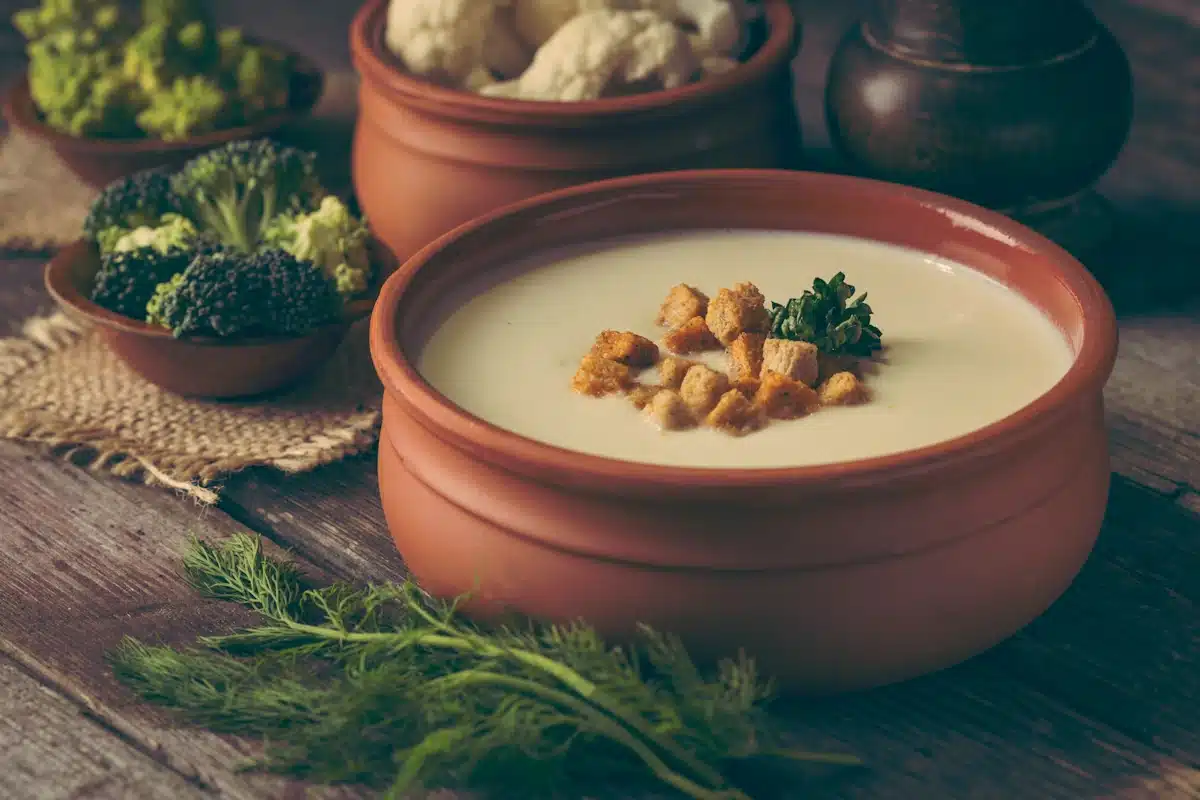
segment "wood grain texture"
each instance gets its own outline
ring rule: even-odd
[[[1124,240],[1097,269],[1121,310],[1122,349],[1107,395],[1116,482],[1104,533],[1080,580],[1054,608],[1015,640],[965,666],[922,680],[853,698],[797,705],[788,710],[799,744],[847,747],[869,759],[870,769],[817,774],[794,793],[807,798],[1166,798],[1200,798],[1200,676],[1200,403],[1200,331],[1198,325],[1200,167],[1200,14],[1191,0],[1093,0],[1091,5],[1120,39],[1132,61],[1138,90],[1133,135],[1121,159],[1100,185],[1120,211]],[[179,549],[189,531],[217,537],[248,526],[295,550],[327,573],[357,580],[400,578],[404,568],[384,529],[370,456],[294,478],[259,471],[233,479],[220,509],[203,512],[167,494],[96,477],[8,445],[0,445],[0,649],[26,669],[10,682],[0,659],[0,796],[8,797],[4,758],[17,751],[28,775],[15,789],[44,786],[40,797],[189,797],[188,792],[235,798],[301,797],[302,786],[231,772],[248,751],[226,739],[180,728],[130,698],[111,681],[101,657],[124,634],[178,641],[238,624],[236,609],[198,601],[177,575]],[[822,164],[824,68],[835,42],[864,1],[797,0],[808,26],[795,73],[806,135]],[[326,37],[349,11],[322,0],[292,14],[293,5],[274,0],[251,5],[221,1],[220,9],[230,22],[279,17],[278,36],[292,43],[325,42],[310,49],[329,67],[344,64],[344,49]],[[36,260],[0,260],[0,335],[14,331],[24,316],[48,306]],[[29,693],[32,674],[61,694]],[[25,698],[12,711],[7,694]]]
[[[102,726],[84,716],[76,705],[23,672],[11,661],[0,656],[0,796],[13,800],[77,800],[83,798],[174,798],[186,800],[215,796],[210,792],[202,790],[109,733]]]
[[[179,728],[128,695],[112,678],[103,656],[126,635],[171,643],[189,642],[200,634],[229,629],[249,620],[248,615],[228,604],[200,601],[183,580],[178,563],[189,534],[220,537],[242,529],[224,515],[152,489],[99,479],[68,465],[43,460],[11,444],[0,444],[0,571],[4,589],[0,596],[0,651],[68,696],[188,781],[236,800],[275,795],[287,788],[286,781],[234,773],[253,751],[221,737]]]

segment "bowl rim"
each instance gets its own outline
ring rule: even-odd
[[[1042,431],[1090,393],[1099,392],[1110,376],[1116,359],[1118,332],[1113,306],[1101,286],[1079,261],[1047,238],[1005,216],[961,200],[902,185],[848,176],[798,170],[682,170],[609,179],[539,195],[501,208],[463,224],[422,248],[386,280],[376,301],[370,324],[370,351],[385,390],[433,434],[478,458],[542,481],[596,489],[608,487],[705,490],[785,487],[874,485],[987,455]],[[957,225],[996,236],[1008,249],[1020,249],[1046,260],[1081,312],[1083,336],[1069,369],[1052,387],[1010,415],[955,438],[896,453],[862,459],[809,466],[756,468],[682,467],[621,460],[557,447],[505,430],[460,408],[425,381],[403,352],[396,323],[399,304],[416,275],[467,239],[486,235],[494,224],[511,218],[587,214],[589,208],[656,190],[719,192],[725,186],[761,186],[769,182],[796,192],[820,192],[821,187],[840,186],[915,209],[920,213],[950,217]]]
[[[592,122],[654,112],[680,114],[693,107],[719,101],[747,86],[761,83],[792,61],[799,46],[801,29],[799,20],[788,0],[762,0],[763,12],[768,28],[767,38],[751,57],[729,72],[714,75],[681,87],[589,101],[553,102],[488,97],[464,90],[443,86],[407,73],[383,45],[384,21],[379,18],[386,13],[389,0],[366,0],[353,18],[349,33],[352,61],[361,78],[402,99],[405,105],[441,117],[483,120],[496,124],[527,125],[532,123],[556,127],[574,127]]]
[[[53,147],[88,152],[98,155],[127,155],[141,153],[175,153],[206,148],[241,139],[256,138],[310,114],[322,98],[325,88],[325,76],[317,63],[302,53],[280,43],[249,36],[252,40],[268,44],[286,52],[293,61],[291,81],[299,77],[312,82],[313,90],[303,102],[294,103],[290,97],[288,107],[259,118],[252,124],[218,130],[174,142],[151,138],[97,138],[73,135],[56,130],[41,120],[31,94],[28,69],[23,70],[17,80],[12,83],[4,94],[0,108],[5,119],[16,129],[47,142]]]
[[[93,325],[126,335],[210,347],[245,347],[269,345],[312,337],[332,328],[349,325],[369,315],[383,283],[383,272],[377,269],[372,291],[345,304],[340,319],[295,336],[252,337],[227,339],[215,337],[176,337],[168,330],[108,310],[93,302],[72,277],[72,266],[84,258],[99,259],[99,254],[93,244],[81,238],[63,247],[48,260],[44,268],[43,283],[48,293],[62,310]]]

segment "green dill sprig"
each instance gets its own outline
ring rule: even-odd
[[[749,796],[726,779],[724,772],[765,758],[847,765],[859,763],[854,757],[779,750],[763,709],[773,690],[746,656],[723,662],[711,676],[697,668],[678,639],[642,627],[633,647],[612,647],[587,625],[479,627],[461,617],[458,603],[435,602],[411,582],[355,588],[344,584],[312,588],[293,564],[266,556],[257,537],[237,535],[218,545],[193,540],[183,562],[188,582],[207,597],[240,603],[263,616],[263,624],[230,635],[203,638],[193,649],[179,650],[126,640],[109,656],[116,676],[144,699],[175,709],[186,719],[215,731],[263,738],[266,754],[255,766],[320,783],[355,782],[378,786],[395,798],[415,789],[500,787],[527,797],[563,788],[568,782],[652,778],[686,796],[703,800],[748,800]]]
[[[845,282],[845,273],[839,272],[828,281],[816,277],[812,290],[805,290],[799,298],[792,298],[783,305],[772,302],[770,306],[770,337],[809,342],[826,354],[868,357],[882,347],[881,331],[871,323],[872,309],[867,303],[867,293],[850,302],[856,290],[854,286]]]

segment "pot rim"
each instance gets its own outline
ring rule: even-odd
[[[43,277],[44,285],[49,295],[66,312],[93,325],[125,335],[218,348],[252,347],[310,338],[332,328],[344,327],[365,317],[370,313],[381,284],[380,277],[389,272],[378,268],[374,291],[345,305],[340,319],[299,335],[224,339],[215,337],[191,337],[177,338],[169,331],[142,321],[117,314],[94,303],[80,285],[73,267],[83,259],[99,259],[99,254],[87,240],[79,239],[58,251],[46,264]]]
[[[901,185],[841,175],[779,170],[696,170],[649,174],[605,180],[548,193],[506,206],[463,224],[424,247],[386,281],[375,304],[370,323],[370,351],[384,388],[434,434],[486,461],[539,480],[593,490],[646,491],[787,488],[848,488],[883,484],[984,457],[1044,431],[1073,410],[1081,400],[1100,391],[1114,369],[1118,335],[1114,308],[1100,285],[1079,261],[1053,242],[1011,219],[961,200]],[[434,269],[473,239],[487,239],[501,224],[587,214],[589,209],[661,191],[718,194],[726,187],[759,188],[768,186],[809,195],[836,188],[932,217],[948,218],[965,236],[982,235],[1010,251],[1036,255],[1047,264],[1078,309],[1081,333],[1072,365],[1055,385],[1010,416],[950,440],[878,457],[815,466],[737,469],[676,467],[628,461],[582,453],[533,440],[494,425],[459,408],[426,382],[403,352],[396,322],[407,289],[421,270]],[[663,231],[687,227],[665,224]]]
[[[799,45],[799,24],[788,0],[763,0],[763,10],[768,26],[768,37],[752,56],[735,69],[678,88],[582,102],[551,102],[487,97],[463,90],[442,86],[407,73],[383,45],[384,20],[389,0],[367,0],[352,19],[349,36],[352,60],[361,79],[383,89],[405,106],[436,116],[514,126],[544,125],[550,127],[576,127],[648,113],[682,114],[694,107],[718,102],[748,86],[760,84],[791,62]]]
[[[316,63],[293,48],[267,40],[253,39],[285,51],[293,61],[291,80],[307,80],[313,87],[304,97],[290,99],[287,107],[262,117],[248,125],[222,129],[176,141],[148,138],[94,138],[73,135],[56,130],[41,120],[31,94],[28,71],[24,70],[3,96],[3,117],[16,129],[47,142],[53,147],[97,155],[126,156],[136,154],[172,154],[207,148],[233,141],[261,137],[311,113],[319,102],[325,90],[325,75]]]

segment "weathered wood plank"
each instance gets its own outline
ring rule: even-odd
[[[1090,561],[1075,584],[1051,611],[998,653],[1006,668],[1026,682],[1071,707],[1138,740],[1160,748],[1192,766],[1200,766],[1200,668],[1200,517],[1147,490],[1119,480],[1113,487],[1106,526]]]
[[[83,798],[176,798],[183,800],[215,796],[154,761],[97,723],[85,717],[76,705],[21,671],[14,663],[0,656],[0,796],[14,800],[75,800]]]
[[[803,706],[797,710],[798,729],[818,739],[817,744],[844,747],[863,754],[875,768],[866,773],[839,775],[832,786],[809,789],[819,798],[911,798],[915,796],[968,796],[975,798],[1141,796],[1189,796],[1141,793],[1144,782],[1163,770],[1182,768],[1174,760],[1154,754],[1152,730],[1167,729],[1176,754],[1186,755],[1182,715],[1164,719],[1175,727],[1147,729],[1144,717],[1133,727],[1139,743],[1060,705],[1057,699],[1021,685],[1013,670],[1033,670],[1045,650],[1074,650],[1080,640],[1058,625],[1044,628],[1026,645],[1023,638],[968,665],[924,680],[859,697]],[[363,579],[388,579],[403,575],[403,566],[383,528],[370,460],[361,458],[350,468],[334,468],[289,480],[286,487],[273,487],[271,476],[252,476],[226,496],[230,498],[252,493],[257,505],[247,509],[228,499],[225,507],[268,530],[326,569]],[[1068,679],[1087,663],[1065,657],[1056,667]],[[1109,526],[1101,553],[1119,551],[1122,539]],[[1072,626],[1076,608],[1091,601],[1087,593],[1068,606],[1063,625]],[[1186,695],[1165,693],[1157,681],[1150,688],[1167,704]],[[1106,610],[1121,605],[1123,594],[1105,604]],[[1104,576],[1080,582],[1084,591]],[[1178,582],[1176,571],[1158,577]],[[1179,560],[1178,571],[1188,570],[1187,560]],[[1119,492],[1139,491],[1124,485]],[[1146,561],[1161,554],[1145,553]]]
[[[114,681],[103,655],[125,635],[169,642],[187,642],[200,634],[229,629],[249,619],[229,604],[199,601],[180,576],[179,559],[188,535],[221,536],[242,529],[218,511],[197,508],[186,501],[152,489],[96,478],[79,469],[42,459],[10,444],[0,444],[0,575],[4,575],[4,590],[0,595],[0,651],[88,709],[90,713],[157,756],[162,763],[196,784],[237,800],[279,795],[290,784],[273,778],[234,774],[252,752],[240,744],[206,733],[178,728],[161,715],[135,701]]]

